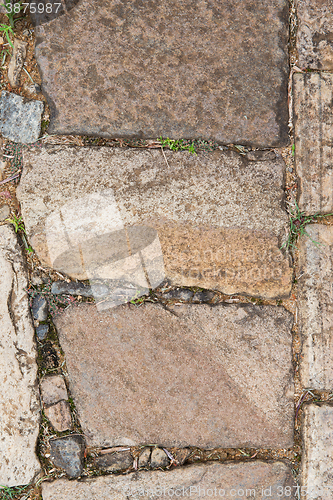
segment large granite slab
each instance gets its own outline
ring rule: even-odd
[[[37,380],[37,372],[36,353],[34,341],[34,331],[30,314],[27,295],[24,290],[27,285],[27,276],[20,247],[13,229],[7,226],[0,226],[0,318],[1,322],[0,337],[0,380],[1,384],[0,399],[0,485],[9,487],[30,483],[41,470],[35,451],[39,429],[39,398]]]
[[[280,448],[293,446],[293,388],[291,342],[292,315],[284,309],[271,306],[230,306],[186,305],[169,310],[158,304],[146,303],[140,307],[130,304],[99,312],[94,304],[82,304],[77,307],[70,307],[55,321],[62,349],[65,353],[71,391],[88,446],[104,447],[122,445],[137,445],[155,443],[166,446],[198,446],[203,448],[224,447],[249,447]]]
[[[30,241],[42,262],[78,279],[122,279],[146,290],[157,286],[166,276],[174,285],[203,287],[220,290],[228,294],[241,293],[269,298],[285,297],[290,293],[292,272],[288,258],[280,249],[288,227],[288,218],[283,206],[284,161],[273,152],[254,155],[244,158],[233,152],[200,153],[196,156],[186,153],[165,151],[168,166],[160,150],[131,150],[112,148],[91,148],[56,146],[47,146],[24,152],[24,170],[17,192]],[[146,278],[141,268],[142,263],[146,265]],[[146,279],[148,273],[150,285]]]
[[[285,500],[293,499],[296,488],[290,467],[284,463],[278,461],[269,463],[258,461],[254,463],[208,463],[181,468],[166,472],[160,471],[143,471],[122,476],[109,476],[87,479],[83,482],[61,479],[50,483],[42,482],[42,492],[43,500],[119,500],[147,498],[157,498],[188,497],[198,500],[204,497],[221,498],[254,498],[263,500],[270,497]]]
[[[48,23],[44,21],[36,30],[36,56],[42,77],[42,88],[51,109],[50,134],[85,134],[106,137],[130,137],[153,138],[160,137],[213,139],[222,143],[251,144],[268,147],[288,144],[288,117],[287,94],[288,66],[288,0],[244,0],[231,6],[229,1],[196,2],[189,0],[138,1],[122,3],[117,0],[81,0],[74,8]]]
[[[300,242],[299,269],[300,277],[298,281],[299,291],[298,303],[299,307],[299,322],[302,339],[301,378],[303,386],[310,389],[329,390],[333,387],[333,256],[333,226],[318,225],[307,225],[306,230],[312,239],[320,244],[316,245],[307,237],[303,237]]]
[[[300,194],[299,205],[307,214],[324,213],[333,213],[333,159],[333,139],[332,116],[333,110],[332,106],[333,98],[333,75],[329,73],[298,73],[294,75],[293,95],[294,111],[296,168],[299,179]]]
[[[329,0],[296,0],[298,24],[297,35],[297,47],[299,59],[299,66],[304,69],[307,68],[323,70],[333,70],[333,32],[332,28],[333,22],[333,3]]]
[[[332,404],[310,404],[304,406],[304,416],[302,428],[303,440],[303,452],[301,472],[301,480],[303,495],[307,498],[315,500],[331,500],[333,495],[333,479],[332,475],[333,461],[333,408]]]

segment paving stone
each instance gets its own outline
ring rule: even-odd
[[[10,60],[8,67],[8,80],[12,88],[20,87],[20,79],[21,73],[26,55],[27,42],[15,38],[14,42],[14,46],[13,53]]]
[[[138,2],[122,5],[116,0],[97,0],[92,9],[90,0],[83,0],[67,14],[37,28],[36,59],[41,70],[43,92],[47,96],[51,111],[50,133],[92,135],[107,137],[132,137],[153,138],[160,137],[213,139],[224,143],[251,144],[271,147],[288,143],[287,79],[288,75],[288,2],[284,0],[245,0],[231,9],[228,2],[211,1],[198,3],[191,0],[177,0],[146,3]],[[89,47],[89,62],[87,62],[87,43]]]
[[[30,101],[18,95],[3,90],[1,95],[0,104],[0,132],[5,138],[15,142],[27,144],[37,141],[39,137],[41,129],[41,117],[43,112],[44,106],[43,102],[35,100]]]
[[[19,243],[13,230],[7,226],[0,226],[0,316],[1,320],[0,341],[0,378],[1,382],[0,405],[0,484],[6,486],[14,486],[30,483],[40,470],[40,466],[35,451],[39,429],[39,398],[37,382],[37,374],[36,353],[34,341],[34,331],[31,319],[28,299],[25,289],[28,284],[26,271]]]
[[[121,470],[127,470],[133,466],[133,458],[130,451],[123,451],[121,452],[117,452],[108,454],[104,454],[96,458],[96,466],[106,471],[113,472]]]
[[[333,461],[333,406],[330,404],[304,404],[303,437],[303,451],[301,473],[302,488],[307,492],[307,498],[315,500],[331,500],[333,493],[333,479],[332,475]]]
[[[155,468],[162,467],[166,467],[169,465],[170,461],[168,457],[164,451],[160,448],[153,448],[151,455],[150,463],[151,467]]]
[[[54,320],[65,355],[71,392],[88,445],[97,447],[141,445],[145,443],[156,443],[165,447],[199,446],[204,448],[221,447],[291,447],[293,442],[293,388],[291,354],[291,335],[292,315],[281,307],[245,305],[210,306],[205,304],[175,306],[171,313],[158,304],[146,303],[139,307],[134,305],[124,305],[100,312],[94,304],[83,304],[69,308]]]
[[[46,298],[41,295],[37,295],[33,300],[32,306],[32,310],[33,318],[38,321],[46,321],[48,316],[48,306]]]
[[[49,331],[49,325],[45,324],[44,324],[36,327],[36,335],[39,340],[45,340],[46,337]]]
[[[330,390],[333,386],[333,299],[332,294],[333,287],[332,283],[333,279],[333,227],[319,224],[306,226],[306,230],[312,239],[320,244],[320,246],[315,245],[309,238],[303,237],[300,244],[299,265],[299,271],[300,277],[298,281],[299,293],[298,299],[300,332],[302,336],[301,378],[303,386],[311,389]]]
[[[72,429],[72,423],[70,407],[68,401],[59,401],[59,402],[49,407],[44,409],[44,413],[49,420],[52,425],[57,432],[61,432]]]
[[[331,123],[333,95],[333,75],[328,73],[296,73],[294,77],[294,86],[293,95],[295,124],[295,147],[296,169],[300,184],[299,207],[308,214],[323,213],[333,213],[333,184],[332,161],[333,130]]]
[[[73,478],[80,476],[83,470],[83,464],[85,445],[85,441],[83,436],[78,434],[76,435],[72,434],[61,438],[50,439],[50,457],[54,465],[63,469],[66,471],[67,475]]]
[[[285,297],[290,293],[292,272],[288,258],[280,249],[288,224],[287,214],[283,209],[283,178],[285,166],[281,158],[259,162],[249,161],[232,151],[193,155],[185,152],[165,152],[169,166],[167,170],[161,150],[128,150],[112,148],[88,148],[47,146],[24,152],[24,171],[17,191],[27,232],[32,245],[42,262],[78,279],[99,279],[120,280],[124,283],[131,282],[132,287],[119,293],[129,297],[124,300],[119,299],[118,304],[131,300],[136,290],[146,294],[149,287],[145,276],[149,274],[151,288],[158,286],[167,277],[174,286],[216,289],[228,294],[241,293],[269,298]],[[129,243],[133,257],[129,259]],[[146,268],[146,274],[142,270],[142,261]]]
[[[331,1],[321,0],[297,0],[297,15],[298,19],[297,38],[297,47],[300,67],[323,70],[333,70],[333,34],[332,30],[333,18],[333,5]]]
[[[53,482],[42,482],[42,500],[116,500],[125,500],[129,498],[136,500],[143,498],[169,498],[176,494],[180,497],[188,496],[196,500],[209,496],[216,498],[234,498],[238,500],[242,498],[254,498],[263,500],[270,497],[288,500],[292,497],[287,493],[296,489],[291,470],[285,463],[276,461],[269,463],[257,461],[252,463],[230,463],[226,464],[216,463],[197,464],[168,471],[142,471],[131,474],[115,476],[107,476],[95,478],[86,478],[84,482],[61,479]]]
[[[41,394],[44,405],[51,405],[58,402],[62,400],[67,400],[68,398],[67,389],[63,377],[60,375],[50,375],[52,376],[47,376],[42,379],[40,383]]]
[[[138,461],[138,466],[139,468],[143,467],[147,467],[150,463],[151,452],[151,448],[149,447],[145,447],[140,454]]]

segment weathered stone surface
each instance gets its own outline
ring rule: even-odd
[[[151,448],[149,447],[145,447],[140,454],[138,461],[138,467],[146,467],[148,466],[150,462],[151,452]]]
[[[59,375],[54,375],[50,376],[47,376],[42,379],[40,385],[41,393],[44,405],[50,405],[58,402],[62,400],[67,400],[68,398],[67,389],[63,377]]]
[[[238,447],[290,447],[293,442],[293,389],[291,355],[291,314],[281,308],[265,306],[235,306],[183,305],[174,307],[171,313],[160,305],[147,303],[141,306],[125,305],[99,313],[94,304],[84,304],[69,308],[55,320],[61,344],[66,357],[71,393],[74,399],[83,430],[90,446],[108,446],[156,443],[163,446]]]
[[[106,471],[113,472],[121,470],[126,470],[133,466],[133,458],[130,451],[123,451],[107,454],[103,454],[96,458],[96,466]]]
[[[301,379],[304,387],[323,390],[333,388],[333,261],[333,226],[317,224],[307,226],[306,230],[312,239],[320,244],[320,246],[314,244],[310,238],[304,237],[300,241],[299,280],[299,295],[298,299],[299,309],[299,321],[302,338]]]
[[[37,295],[33,300],[32,306],[32,310],[33,318],[38,321],[46,321],[48,316],[48,306],[46,298],[41,295]]]
[[[65,470],[68,476],[75,478],[80,476],[83,470],[83,464],[85,445],[84,437],[81,435],[76,435],[72,434],[61,438],[50,439],[50,443],[51,459],[54,465]]]
[[[225,143],[243,144],[248,143],[266,146],[287,144],[288,139],[287,77],[288,73],[288,2],[284,0],[243,0],[241,4],[234,3],[231,10],[229,3],[215,0],[198,3],[191,0],[174,0],[146,3],[138,2],[121,4],[116,0],[97,0],[92,7],[90,0],[82,0],[71,12],[37,28],[36,55],[43,79],[43,90],[48,99],[52,113],[49,132],[57,134],[75,133],[111,137],[137,137],[155,138],[161,136],[212,139]],[[82,33],[89,33],[89,41],[83,37]],[[87,43],[89,43],[89,62],[87,62]],[[92,23],[97,29],[90,30]]]
[[[8,79],[10,84],[14,89],[20,85],[20,77],[26,55],[27,42],[15,38],[14,43],[14,47],[13,52],[8,68]]]
[[[333,3],[329,0],[296,0],[298,21],[297,38],[297,47],[299,59],[299,64],[301,68],[307,68],[323,70],[333,70],[333,34],[332,30],[333,20]]]
[[[72,429],[72,422],[70,408],[68,401],[59,401],[59,402],[49,407],[44,409],[45,414],[56,431],[61,432]]]
[[[170,462],[165,452],[160,448],[153,448],[151,455],[150,463],[151,467],[155,468],[162,467],[166,467],[168,466]]]
[[[28,283],[20,247],[17,241],[14,231],[9,226],[0,226],[0,316],[1,320],[0,339],[0,379],[1,383],[0,404],[0,484],[6,486],[28,484],[41,469],[35,451],[39,428],[39,399],[38,395],[36,353],[33,338],[34,332],[29,309],[28,297],[24,290]]]
[[[0,102],[0,131],[3,136],[11,141],[25,144],[37,141],[39,137],[41,129],[41,118],[44,106],[43,102],[35,100],[28,101],[20,96],[6,91],[2,91]]]
[[[175,460],[179,465],[183,465],[191,455],[191,449],[187,448],[183,448],[183,449],[174,450],[172,454]]]
[[[254,463],[231,463],[227,464],[215,463],[198,464],[166,472],[162,471],[142,471],[121,476],[107,476],[85,480],[85,482],[60,480],[42,483],[42,490],[43,500],[115,500],[125,500],[129,498],[135,500],[142,498],[169,498],[173,496],[185,497],[184,491],[194,500],[202,499],[204,495],[216,498],[254,498],[264,500],[270,496],[284,500],[289,500],[288,490],[294,492],[295,485],[290,468],[284,462],[275,462],[269,463],[258,461]],[[271,495],[266,496],[265,491],[271,487]],[[216,495],[213,494],[216,487]]]
[[[145,264],[153,262],[152,280],[158,286],[166,275],[175,286],[197,286],[220,290],[228,294],[241,293],[270,298],[287,296],[291,288],[291,270],[288,258],[280,249],[287,225],[287,216],[283,209],[283,172],[285,167],[281,157],[268,161],[250,162],[236,153],[219,151],[209,154],[199,153],[197,157],[188,153],[165,152],[169,165],[168,169],[161,151],[138,151],[107,148],[85,148],[52,146],[25,152],[25,168],[17,192],[30,241],[43,263],[79,279],[96,278],[121,279],[125,282],[133,278],[135,289],[147,293],[148,283],[135,266],[136,251],[145,252]],[[133,260],[126,257],[130,239]],[[122,303],[134,297],[131,289],[127,300],[117,302]],[[130,276],[131,265],[134,270]]]
[[[295,146],[296,168],[300,183],[300,194],[299,207],[308,214],[323,213],[333,213],[333,173],[332,169],[333,139],[333,129],[331,124],[333,109],[332,105],[333,99],[333,75],[328,73],[296,73],[294,77],[294,85],[293,96],[295,123]]]
[[[331,500],[333,495],[333,479],[332,475],[333,461],[333,406],[330,404],[310,404],[304,406],[303,435],[303,451],[301,475],[302,487],[307,493],[307,498],[315,500]]]

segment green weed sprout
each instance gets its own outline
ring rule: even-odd
[[[15,21],[19,20],[18,19],[14,19],[14,15],[20,13],[22,9],[23,10],[24,6],[22,4],[22,0],[15,2],[13,6],[9,0],[8,0],[4,3],[0,4],[4,7],[5,7],[6,13],[6,17],[7,15],[10,25],[11,29],[14,30],[15,25]]]
[[[4,33],[6,37],[8,42],[12,48],[14,47],[13,44],[10,39],[9,34],[10,33],[14,34],[14,32],[10,25],[2,24],[0,24],[0,32],[4,32]]]
[[[3,500],[13,500],[16,498],[18,498],[17,495],[21,495],[26,489],[29,485],[23,486],[8,487],[0,485],[0,499]]]
[[[12,218],[9,218],[5,219],[5,220],[13,225],[16,233],[20,233],[25,247],[29,254],[34,252],[32,248],[28,243],[26,238],[27,234],[24,225],[23,221],[22,216],[18,216],[14,214]]]
[[[188,144],[182,139],[177,140],[173,140],[168,138],[164,139],[161,136],[158,140],[160,141],[162,148],[167,147],[171,150],[175,151],[186,150],[195,155],[197,155],[195,148],[193,143],[189,144]]]
[[[295,209],[290,211],[290,215],[289,219],[290,223],[290,227],[288,237],[280,249],[284,248],[288,249],[295,248],[296,243],[299,237],[304,235],[310,238],[310,239],[317,247],[322,244],[312,239],[308,233],[305,229],[305,225],[315,222],[319,219],[327,217],[333,215],[333,214],[322,215],[316,214],[312,216],[306,216],[304,211],[303,213],[298,206],[297,202],[295,200]]]

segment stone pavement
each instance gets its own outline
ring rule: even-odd
[[[222,1],[135,2],[66,0],[58,12],[31,15],[36,29],[36,57],[41,71],[43,91],[51,111],[49,133],[85,134],[108,138],[145,138],[138,147],[84,146],[85,138],[48,136],[30,146],[40,134],[43,103],[35,99],[29,102],[13,92],[2,91],[0,117],[2,137],[24,143],[19,184],[15,192],[25,226],[12,214],[0,227],[0,345],[1,349],[0,486],[30,485],[24,498],[44,500],[195,497],[332,500],[332,383],[332,218],[323,216],[332,212],[332,36],[333,7],[330,2],[297,0],[299,30],[295,42],[299,58],[291,70],[295,161],[289,161],[285,150],[271,149],[288,143],[287,0],[245,0],[241,7]],[[156,139],[160,136],[214,141],[214,151],[172,151]],[[288,248],[289,215],[298,231],[307,233]],[[19,66],[26,55],[13,55],[9,73],[20,83]]]

